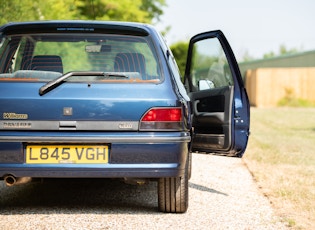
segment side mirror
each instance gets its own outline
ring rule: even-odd
[[[215,86],[213,82],[209,80],[200,80],[198,83],[198,87],[200,91],[202,90],[206,90],[215,88]]]

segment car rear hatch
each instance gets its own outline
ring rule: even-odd
[[[49,131],[74,130],[79,131],[138,131],[141,118],[150,108],[157,107],[174,107],[178,106],[174,93],[164,87],[163,84],[114,84],[66,82],[49,92],[41,96],[38,91],[45,83],[13,82],[4,82],[0,84],[0,112],[2,115],[0,122],[1,130],[36,131],[42,130]]]

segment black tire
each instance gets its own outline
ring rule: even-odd
[[[182,177],[170,178],[160,178],[158,182],[158,205],[159,211],[169,213],[184,213],[187,211],[188,205],[188,167],[189,163],[187,159],[186,163],[185,172],[183,176]]]

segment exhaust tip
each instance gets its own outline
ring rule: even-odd
[[[11,175],[8,175],[4,177],[5,184],[8,186],[13,186],[16,182],[16,178],[15,177]]]
[[[4,177],[4,181],[7,187],[8,185],[8,187],[19,184],[24,184],[29,182],[33,179],[30,177],[22,177],[16,178],[16,177],[12,175],[8,175]]]

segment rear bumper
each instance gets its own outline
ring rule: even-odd
[[[83,133],[80,135],[77,134],[73,135],[67,135],[67,133],[63,135],[57,135],[59,136],[49,134],[47,135],[37,136],[35,132],[32,136],[26,135],[13,135],[15,134],[0,136],[0,142],[17,142],[40,143],[102,143],[168,143],[189,142],[191,139],[189,132],[171,133],[166,132],[160,133],[149,132],[147,133],[118,133],[120,134],[113,133],[109,135],[101,135],[93,133]]]
[[[55,167],[51,165],[33,165],[23,166],[19,164],[14,164],[0,165],[0,179],[7,175],[12,175],[15,177],[51,178],[150,178],[173,177],[177,177],[183,175],[184,169],[180,167],[180,163],[175,164],[157,164],[153,165],[143,164],[142,165],[130,164],[115,165],[109,164],[105,166],[100,166],[96,165],[92,166],[82,165],[78,166],[68,165],[63,165],[63,167]]]
[[[184,174],[184,167],[188,152],[188,144],[191,138],[189,132],[137,133],[129,133],[113,133],[109,134],[95,133],[63,133],[63,136],[44,133],[41,135],[34,133],[30,136],[25,133],[24,135],[14,135],[14,133],[0,136],[0,178],[6,175],[12,175],[16,177],[58,178],[117,178],[128,177],[147,178],[176,177]],[[93,143],[109,145],[109,164],[71,164],[67,163],[57,164],[25,164],[25,145],[30,144],[88,144]]]

